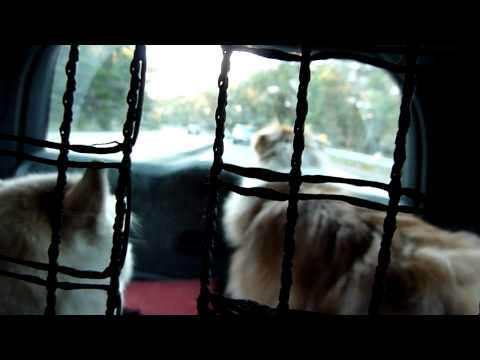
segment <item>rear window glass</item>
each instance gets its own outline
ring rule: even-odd
[[[309,109],[307,120],[309,130],[325,142],[324,150],[335,166],[326,175],[339,175],[388,182],[391,165],[400,104],[400,91],[392,77],[384,70],[354,61],[329,60],[312,62],[308,97]],[[221,47],[212,45],[178,46],[147,45],[148,68],[141,131],[132,154],[133,162],[154,162],[195,153],[199,160],[211,161],[215,124],[214,117],[218,93],[217,83],[222,57]],[[232,53],[228,100],[224,161],[250,167],[254,155],[250,145],[250,137],[256,131],[274,121],[292,125],[295,119],[295,111],[299,64],[268,59],[246,53]],[[122,127],[127,111],[126,99],[130,78],[129,67],[134,47],[122,45],[86,45],[80,47],[80,58],[77,71],[77,89],[75,96],[71,143],[92,145],[122,140]],[[58,130],[63,114],[62,96],[65,89],[65,65],[68,55],[68,46],[62,46],[57,59],[51,101],[48,140],[60,141]],[[107,155],[118,159],[121,154]]]

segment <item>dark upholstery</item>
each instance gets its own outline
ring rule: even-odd
[[[208,191],[207,186],[210,162],[196,160],[195,153],[189,156],[173,158],[149,163],[136,163],[132,165],[133,210],[140,222],[139,230],[130,234],[135,247],[136,265],[136,278],[153,279],[190,279],[199,277],[201,260],[201,243],[205,226],[204,213]],[[222,284],[225,279],[225,271],[228,258],[228,251],[224,245],[221,232],[216,254],[216,273]],[[17,170],[17,176],[29,173],[51,172],[56,171],[54,167],[25,160]],[[108,170],[112,193],[118,174],[117,170]],[[92,157],[70,154],[70,160],[88,160]],[[42,152],[36,155],[51,158],[56,157]],[[76,168],[69,171],[81,171]],[[226,195],[221,193],[222,198]]]

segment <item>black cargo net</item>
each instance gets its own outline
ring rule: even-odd
[[[378,314],[384,290],[386,273],[390,262],[390,250],[392,239],[396,226],[397,212],[418,213],[419,207],[399,205],[401,196],[407,196],[419,202],[424,196],[413,189],[403,188],[401,182],[402,167],[406,159],[406,136],[410,124],[411,108],[415,85],[415,74],[424,68],[417,64],[418,47],[406,46],[400,49],[396,48],[385,49],[375,48],[376,52],[388,52],[392,51],[401,56],[401,61],[397,63],[382,60],[372,56],[334,51],[324,51],[312,52],[311,46],[302,46],[301,52],[289,52],[261,46],[223,46],[223,60],[218,83],[219,90],[218,105],[215,117],[216,123],[215,141],[213,146],[214,158],[210,173],[210,191],[206,217],[206,239],[204,245],[204,258],[201,276],[201,290],[197,305],[199,315],[255,315],[272,316],[290,314],[300,315],[312,313],[289,309],[289,299],[292,282],[292,263],[295,251],[295,227],[298,216],[297,204],[299,200],[324,199],[343,201],[354,205],[376,210],[386,211],[380,250],[378,256],[378,262],[370,299],[369,314]],[[307,95],[310,76],[310,63],[315,60],[324,60],[334,58],[357,60],[404,75],[404,82],[400,113],[396,137],[391,179],[389,184],[379,182],[319,175],[302,175],[301,167],[304,144],[304,126],[308,111]],[[290,173],[283,173],[261,168],[247,168],[222,162],[223,143],[226,115],[228,79],[231,53],[235,51],[244,51],[276,60],[300,62],[299,81],[294,129],[293,151]],[[218,199],[218,191],[220,187],[244,196],[253,196],[276,201],[288,201],[286,224],[284,232],[284,248],[278,305],[276,309],[248,300],[230,299],[211,290],[210,283],[217,225]],[[341,183],[359,186],[370,186],[388,191],[389,201],[387,205],[350,196],[334,194],[307,194],[298,192],[302,183]],[[269,182],[289,182],[289,194],[262,187],[246,188],[218,179],[222,170],[245,177],[254,178]]]
[[[369,313],[377,315],[384,291],[385,277],[390,261],[390,248],[396,225],[396,217],[399,212],[418,213],[418,207],[399,205],[401,196],[407,196],[421,203],[424,196],[412,189],[402,187],[401,180],[402,167],[406,159],[406,136],[410,124],[411,108],[415,85],[415,74],[424,69],[417,62],[418,48],[414,46],[395,48],[374,48],[373,52],[395,53],[403,56],[404,61],[395,63],[358,53],[331,51],[313,51],[311,46],[303,46],[300,52],[287,52],[266,47],[236,46],[223,46],[223,59],[218,84],[219,89],[218,104],[215,116],[216,126],[215,139],[213,147],[214,157],[209,179],[210,186],[206,215],[206,235],[203,247],[203,260],[200,277],[201,285],[197,305],[198,315],[250,315],[273,316],[287,314],[303,315],[311,313],[289,309],[288,303],[292,284],[292,263],[295,251],[295,227],[298,215],[297,201],[317,199],[343,201],[353,205],[386,212],[377,268],[372,289]],[[46,278],[0,270],[0,275],[36,284],[47,288],[46,315],[55,315],[56,290],[96,289],[107,292],[106,315],[121,315],[122,310],[121,297],[119,291],[119,276],[125,261],[130,227],[131,209],[131,152],[138,135],[142,111],[146,66],[146,46],[136,45],[130,68],[131,78],[127,99],[128,109],[123,129],[124,142],[115,145],[99,147],[69,144],[71,126],[74,116],[72,109],[74,101],[76,65],[79,57],[79,45],[73,45],[70,49],[66,70],[67,80],[63,99],[64,115],[60,129],[61,143],[0,133],[0,139],[41,147],[61,150],[57,160],[46,159],[23,151],[0,149],[0,154],[55,166],[58,170],[57,183],[52,196],[52,212],[50,218],[52,229],[52,237],[48,252],[49,263],[44,263],[17,259],[0,254],[0,260],[47,272]],[[374,181],[319,175],[302,175],[301,168],[304,143],[304,124],[308,117],[307,98],[311,61],[335,58],[357,60],[403,75],[404,81],[398,128],[395,141],[394,160],[389,184]],[[299,82],[294,130],[293,152],[290,173],[283,173],[261,168],[247,168],[223,162],[228,80],[231,53],[235,51],[244,51],[272,59],[300,62]],[[281,277],[279,281],[281,285],[278,305],[276,309],[248,300],[236,300],[228,298],[211,290],[210,284],[218,223],[219,191],[220,187],[244,196],[253,196],[275,201],[288,201]],[[116,199],[116,213],[110,262],[103,271],[84,271],[57,264],[62,236],[63,202],[66,183],[66,172],[68,168],[109,168],[118,170],[119,175],[115,193]],[[299,192],[302,183],[340,183],[358,186],[368,186],[388,191],[389,195],[388,205],[351,196],[335,194],[308,194]],[[289,194],[262,187],[246,188],[219,179],[222,171],[270,182],[289,182]],[[121,162],[86,162],[69,160],[68,155],[70,151],[87,154],[99,154],[124,153]],[[109,284],[62,282],[56,280],[59,273],[82,279],[111,279]]]
[[[132,205],[131,200],[131,160],[130,155],[138,134],[142,112],[146,66],[146,46],[136,45],[130,68],[131,80],[127,99],[128,109],[123,129],[123,142],[115,145],[98,147],[82,145],[72,145],[69,141],[71,126],[74,116],[72,109],[74,101],[76,67],[79,57],[79,45],[71,45],[66,68],[66,89],[63,97],[64,115],[60,128],[61,143],[4,134],[0,134],[0,139],[47,148],[60,150],[57,160],[47,159],[20,151],[0,150],[0,154],[14,156],[18,158],[56,166],[58,171],[57,182],[52,197],[52,210],[50,214],[52,237],[48,252],[49,263],[44,263],[17,259],[0,254],[0,260],[48,272],[46,279],[36,276],[16,273],[0,270],[1,275],[47,287],[45,315],[55,315],[56,290],[96,289],[107,292],[106,315],[122,315],[122,303],[119,291],[119,277],[126,258]],[[85,271],[59,265],[58,261],[61,241],[62,241],[63,205],[66,183],[66,172],[68,168],[94,168],[99,169],[108,168],[117,169],[119,173],[115,194],[116,200],[116,213],[113,231],[113,243],[109,265],[102,271]],[[123,156],[121,162],[89,162],[71,161],[68,157],[69,151],[87,154],[109,154],[122,152]],[[56,279],[59,273],[82,279],[111,279],[109,284],[61,282]],[[126,76],[129,69],[125,69]]]

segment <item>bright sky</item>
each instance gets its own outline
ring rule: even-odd
[[[168,99],[180,96],[188,96],[207,90],[218,90],[217,82],[220,72],[222,57],[222,51],[220,45],[149,45],[147,49],[148,67],[150,71],[147,79],[146,90],[153,99]],[[231,57],[231,69],[229,73],[229,84],[233,86],[246,79],[256,72],[277,67],[280,62],[275,60],[268,59],[242,52],[234,52]]]

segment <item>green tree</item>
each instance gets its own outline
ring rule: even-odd
[[[130,65],[133,55],[133,47],[121,45],[117,46],[80,46],[80,54],[77,69],[77,87],[74,100],[74,120],[71,127],[75,131],[100,131],[121,130],[126,118],[128,106],[126,101],[130,82]],[[61,49],[55,71],[50,114],[51,118],[51,128],[58,129],[63,117],[63,108],[62,99],[66,83],[65,66],[68,56],[68,46]],[[153,102],[145,92],[143,111],[143,118],[153,119],[155,116],[151,114],[153,107]]]
[[[128,93],[130,81],[130,65],[133,55],[133,48],[126,46],[114,46],[104,62],[98,69],[90,85],[81,107],[80,115],[77,124],[77,130],[120,130],[125,121],[128,107],[126,100]],[[152,110],[152,101],[145,92],[144,98],[143,113],[145,117],[149,117]]]
[[[332,64],[327,63],[319,66],[312,72],[308,95],[309,108],[308,121],[314,131],[324,133],[328,136],[331,146],[350,149],[361,149],[365,131],[362,123],[362,119],[358,110],[354,103],[349,100],[352,94],[352,88],[347,79],[342,69]]]
[[[295,116],[296,92],[298,85],[298,73],[299,69],[298,64],[286,63],[282,63],[275,69],[261,72],[254,75],[249,79],[242,83],[236,88],[232,89],[229,94],[229,100],[230,108],[228,113],[229,119],[228,124],[230,128],[237,123],[252,123],[258,128],[274,121],[291,123]]]
[[[367,128],[370,130],[369,143],[370,148],[377,147],[387,156],[392,156],[394,147],[394,141],[395,135],[398,125],[398,121],[400,106],[400,99],[398,87],[389,74],[382,70],[378,70],[371,67],[365,66],[361,68],[360,76],[363,76],[368,90],[364,92],[364,99],[371,105],[362,118],[369,122]]]

